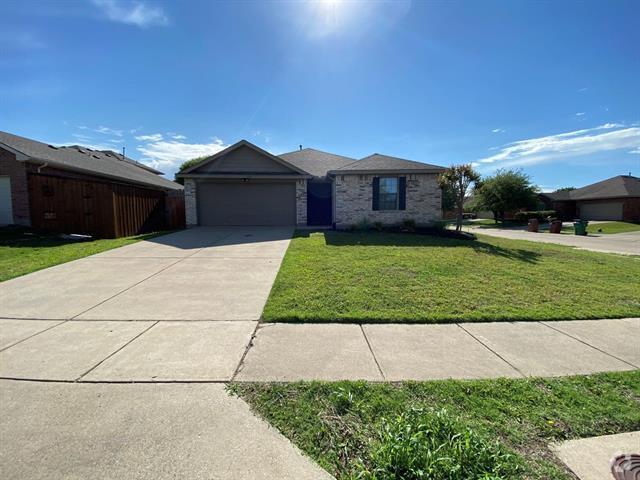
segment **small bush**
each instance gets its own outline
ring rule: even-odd
[[[382,232],[384,229],[384,224],[381,222],[378,221],[373,223],[373,228],[380,232]]]
[[[408,232],[415,232],[416,230],[416,224],[415,220],[411,219],[406,219],[402,221],[401,226],[402,230]]]
[[[448,222],[444,220],[437,220],[439,221],[434,221],[430,226],[433,230],[442,232],[446,230],[449,222]]]
[[[358,232],[359,231],[365,231],[370,230],[372,226],[369,220],[365,217],[364,216],[361,220],[356,223],[351,225],[349,228],[350,231]]]
[[[539,210],[537,211],[524,211],[518,212],[514,214],[514,220],[521,222],[526,222],[530,219],[538,219],[539,221],[543,221],[550,217],[556,217],[556,212],[552,210]]]
[[[420,409],[413,409],[390,420],[383,419],[378,430],[378,438],[374,440],[369,457],[356,465],[353,478],[365,480],[497,480],[518,478],[522,468],[521,459],[510,453],[498,442],[491,442],[469,428],[462,425],[445,410],[427,411]]]

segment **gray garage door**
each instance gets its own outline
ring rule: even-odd
[[[253,182],[239,183],[198,183],[197,191],[199,224],[204,226],[227,225],[294,225],[296,218],[295,183],[291,182],[283,183],[259,183]]]
[[[622,220],[623,216],[623,204],[616,202],[609,202],[605,203],[591,203],[579,205],[579,213],[581,219],[590,220]]]

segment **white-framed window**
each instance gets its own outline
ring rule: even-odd
[[[379,210],[399,210],[399,181],[398,177],[380,177],[379,182],[379,195],[378,206]]]

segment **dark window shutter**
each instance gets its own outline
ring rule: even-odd
[[[373,186],[372,208],[373,211],[379,210],[379,196],[380,178],[378,177],[373,177],[373,183],[372,188]]]
[[[398,204],[399,206],[399,210],[406,210],[406,177],[399,177],[398,182],[398,189],[399,199]]]

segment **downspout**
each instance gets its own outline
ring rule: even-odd
[[[37,167],[37,173],[40,174],[42,169],[46,168],[49,164],[49,162],[46,162],[41,165]]]

